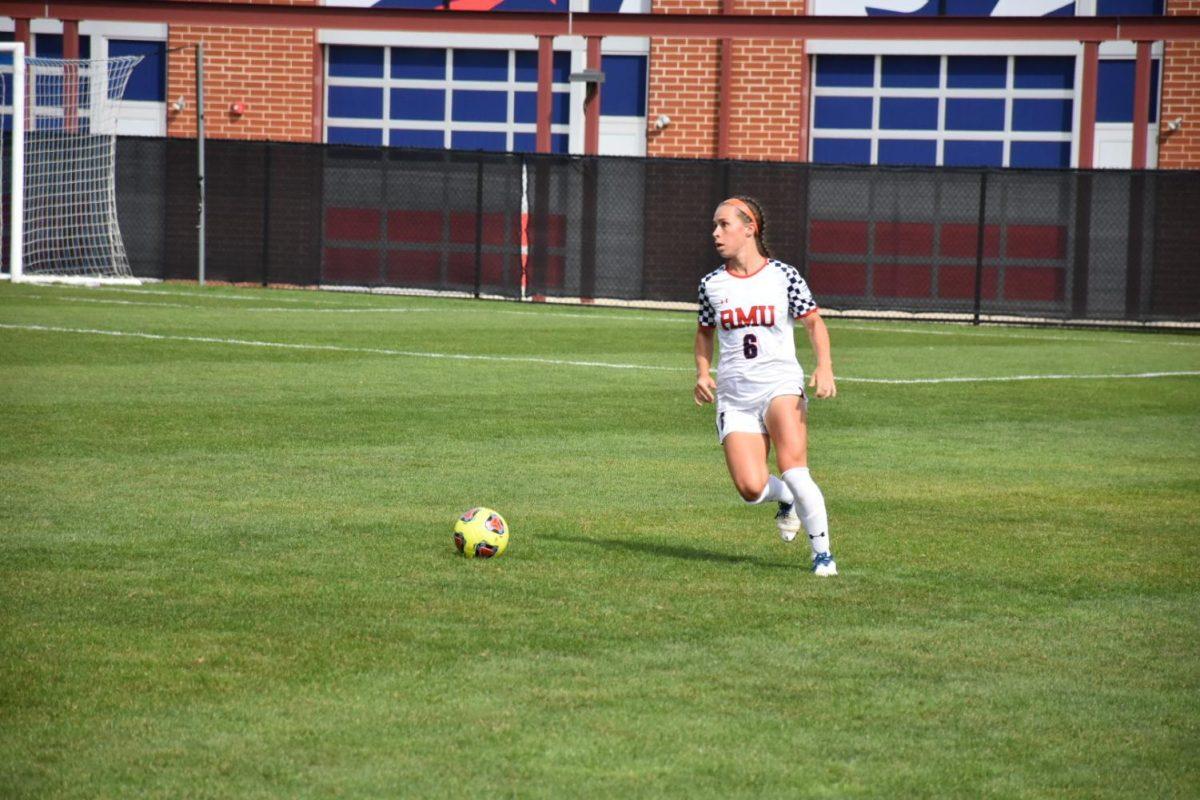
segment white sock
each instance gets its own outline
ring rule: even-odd
[[[783,473],[782,478],[797,500],[797,512],[809,537],[810,543],[814,555],[830,553],[827,513],[823,495],[811,476],[808,467],[796,467]]]
[[[779,478],[773,475],[769,475],[767,484],[758,498],[752,501],[746,501],[748,504],[755,505],[771,501],[790,503],[794,502],[793,494],[787,484]]]

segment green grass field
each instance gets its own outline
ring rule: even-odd
[[[840,396],[811,406],[811,464],[828,502],[839,578],[812,577],[806,543],[781,543],[769,509],[745,507],[728,483],[709,409],[692,405],[691,314],[175,285],[117,291],[3,285],[0,298],[0,797],[390,797],[983,798],[1198,797],[1200,784],[1200,336],[830,320]],[[457,558],[449,532],[456,513],[479,503],[502,510],[514,531],[508,554],[491,562]],[[931,384],[867,382],[927,378],[996,378]]]

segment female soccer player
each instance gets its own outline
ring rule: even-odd
[[[828,332],[805,281],[795,268],[771,258],[764,239],[766,222],[760,203],[742,195],[721,202],[713,216],[713,243],[725,264],[702,279],[699,288],[699,321],[694,345],[697,374],[694,396],[697,405],[716,402],[718,435],[734,485],[747,504],[778,502],[777,526],[784,541],[793,541],[802,521],[812,547],[814,573],[823,577],[838,574],[830,551],[826,508],[822,494],[807,468],[807,404],[803,371],[796,358],[793,328],[795,318],[805,325],[817,362],[808,385],[819,399],[836,396]],[[715,382],[710,374],[715,329],[719,333],[720,359]],[[770,474],[767,458],[774,442],[780,478]]]

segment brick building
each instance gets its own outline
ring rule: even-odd
[[[1068,167],[1078,165],[1082,45],[1077,42],[856,42],[613,36],[603,40],[599,152],[604,154],[854,163]],[[195,132],[195,42],[204,40],[207,135],[216,138],[527,151],[534,149],[537,37],[515,34],[413,33],[80,20],[77,29],[79,55],[95,57],[131,53],[145,56],[129,88],[122,133],[190,137]],[[602,0],[570,0],[572,9],[622,13],[763,14],[1051,15],[1200,15],[1200,0]],[[1165,168],[1200,168],[1200,42],[1157,43],[1152,46],[1152,88],[1146,164]],[[1114,41],[1100,47],[1094,165],[1129,167],[1133,132],[1134,44]],[[584,85],[569,78],[586,65],[583,38],[555,38],[551,146],[554,152],[584,153]],[[27,38],[35,55],[60,55],[70,48],[71,35],[58,20],[0,18],[0,36]],[[565,0],[456,0],[456,8],[565,12]],[[443,0],[406,0],[387,4],[429,9]],[[260,4],[315,5],[318,0],[254,0]],[[373,6],[372,0],[325,0],[324,5]],[[722,102],[728,103],[729,123],[723,132],[719,120]],[[720,80],[728,58],[730,80]]]

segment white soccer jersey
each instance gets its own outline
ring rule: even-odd
[[[717,368],[717,399],[721,404],[748,405],[760,401],[783,384],[795,382],[797,389],[802,391],[803,371],[796,358],[794,338],[794,319],[816,312],[817,306],[805,281],[794,267],[772,259],[750,276],[738,276],[721,267],[705,276],[699,285],[699,325],[717,328],[720,353]]]

